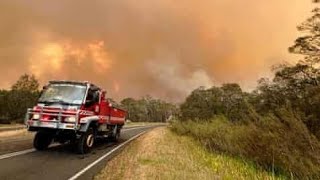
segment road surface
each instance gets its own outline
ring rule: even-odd
[[[75,154],[71,147],[67,145],[54,145],[47,150],[42,152],[29,148],[32,144],[32,140],[29,136],[21,139],[16,139],[8,142],[0,142],[2,149],[0,152],[0,180],[29,180],[34,179],[59,180],[68,179],[72,180],[77,179],[91,179],[106,165],[107,161],[116,155],[120,149],[140,135],[157,126],[146,126],[144,127],[132,127],[123,129],[121,135],[121,139],[118,143],[104,142],[98,142],[95,146],[90,154],[82,155]],[[14,151],[11,149],[16,146],[18,150]],[[5,146],[7,146],[9,150],[5,151]]]

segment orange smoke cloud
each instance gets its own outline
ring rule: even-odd
[[[106,73],[111,66],[112,62],[110,56],[105,50],[105,46],[104,41],[97,41],[86,43],[79,44],[69,41],[62,41],[58,42],[54,42],[44,43],[39,46],[33,51],[29,60],[30,67],[30,71],[38,77],[40,78],[49,74],[54,77],[59,78],[64,77],[64,74],[68,73],[64,67],[68,63],[74,64],[78,66],[85,66],[85,61],[89,61],[94,64],[92,66],[95,73]]]
[[[114,92],[118,94],[120,90],[120,84],[118,82],[114,82],[113,84],[113,88]]]
[[[274,64],[287,60],[298,59],[287,54],[287,49],[293,42],[298,35],[295,26],[308,17],[313,6],[311,1],[291,0],[274,0],[264,1],[248,0],[244,1],[224,0],[204,0],[200,1],[192,0],[181,1],[163,0],[142,0],[138,3],[132,0],[82,1],[71,0],[67,1],[31,0],[27,1],[15,0],[1,0],[0,5],[0,88],[8,88],[22,73],[34,73],[44,83],[49,80],[54,79],[86,80],[91,81],[104,88],[108,91],[108,95],[118,100],[125,97],[139,97],[147,94],[160,98],[173,101],[180,101],[192,90],[200,86],[218,85],[228,82],[239,82],[244,89],[249,90],[253,88],[257,79],[264,76],[270,76],[270,67]]]

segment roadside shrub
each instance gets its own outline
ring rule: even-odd
[[[301,179],[309,179],[320,178],[320,143],[308,130],[305,125],[290,112],[282,109],[273,115],[269,115],[262,117],[257,121],[242,123],[238,123],[231,122],[226,118],[222,116],[217,117],[209,121],[183,121],[185,122],[176,121],[172,124],[171,129],[178,134],[191,136],[198,140],[211,151],[221,152],[251,160],[265,169],[276,173],[285,174],[289,177],[295,177]]]
[[[32,92],[26,91],[19,90],[15,91],[10,91],[8,95],[8,99],[7,103],[8,111],[7,110],[8,116],[11,121],[14,120],[19,123],[23,123],[25,115],[27,111],[27,108],[29,108],[33,107],[36,103],[39,93],[37,92]]]
[[[0,90],[0,124],[17,123],[23,123],[24,118],[28,108],[30,108],[35,105],[40,92],[38,91],[39,87],[39,83],[37,79],[36,79],[34,75],[30,75],[24,74],[18,79],[16,83],[12,85],[11,90]]]

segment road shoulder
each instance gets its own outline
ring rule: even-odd
[[[159,127],[143,135],[128,146],[115,158],[108,162],[107,166],[94,178],[98,180],[103,179],[222,179],[235,179],[272,179],[273,177],[267,172],[258,170],[251,165],[233,158],[221,155],[210,153],[203,149],[199,144],[188,137],[182,137],[173,133],[165,127]]]

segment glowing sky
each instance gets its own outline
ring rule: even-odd
[[[299,34],[296,29],[297,25],[309,16],[311,10],[316,6],[307,0],[246,0],[242,1],[228,0],[187,0],[183,1],[169,0],[99,0],[85,1],[71,0],[67,1],[1,0],[0,8],[0,88],[9,88],[22,73],[35,74],[42,84],[51,79],[89,80],[107,89],[110,96],[120,99],[128,96],[139,97],[147,94],[173,101],[180,100],[193,89],[202,85],[206,86],[217,85],[227,82],[239,82],[244,89],[249,90],[254,88],[256,80],[262,77],[271,75],[270,69],[272,65],[286,61],[292,62],[299,59],[295,56],[287,53],[287,49]]]

